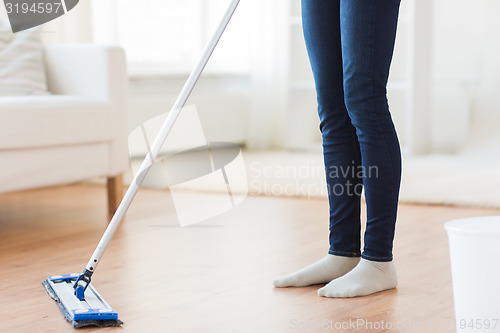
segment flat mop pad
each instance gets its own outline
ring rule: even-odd
[[[75,328],[79,328],[91,326],[98,327],[106,327],[119,326],[124,323],[118,319],[118,313],[109,306],[109,305],[93,287],[89,284],[85,295],[85,300],[81,301],[74,295],[73,285],[80,274],[64,274],[66,275],[53,276],[42,282],[47,292],[58,304],[61,311],[65,317]]]

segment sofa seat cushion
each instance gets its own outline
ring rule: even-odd
[[[116,136],[113,119],[118,114],[110,104],[104,101],[94,100],[84,97],[65,95],[51,95],[45,96],[1,97],[0,110],[0,150],[42,147],[109,141]]]

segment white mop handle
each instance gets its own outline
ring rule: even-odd
[[[237,7],[240,0],[233,0],[229,6],[224,16],[211,39],[207,45],[201,57],[192,71],[178,97],[173,106],[139,169],[109,224],[99,243],[85,269],[90,273],[93,273],[114,234],[117,229],[150,168],[153,164],[163,144],[170,132],[175,122],[203,71],[218,43],[222,35]]]

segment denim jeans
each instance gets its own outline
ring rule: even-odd
[[[330,208],[330,254],[355,257],[360,256],[371,261],[391,261],[401,176],[401,153],[398,139],[388,106],[386,86],[394,47],[400,0],[302,0],[303,30],[316,87]],[[367,218],[363,254],[360,250],[360,202],[362,189],[364,189],[367,209]]]

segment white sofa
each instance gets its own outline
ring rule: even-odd
[[[65,44],[45,47],[45,57],[48,85],[51,95],[0,97],[0,193],[75,182],[99,176],[108,177],[108,207],[111,214],[121,199],[123,187],[122,175],[129,165],[128,158],[126,121],[127,107],[127,79],[125,57],[123,50],[117,47],[82,44]]]

